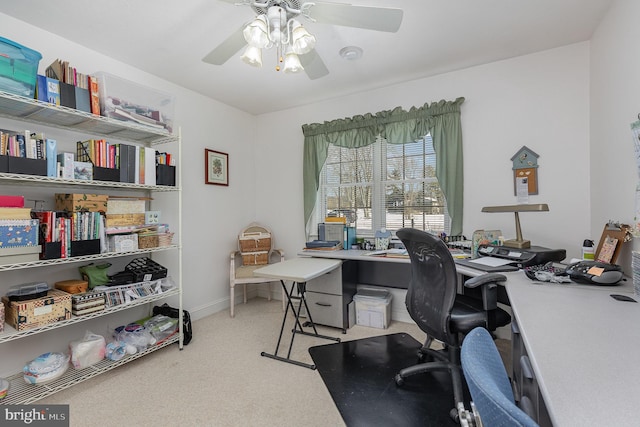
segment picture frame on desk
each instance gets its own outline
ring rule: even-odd
[[[229,185],[228,162],[228,155],[229,154],[205,148],[205,184],[228,186]]]

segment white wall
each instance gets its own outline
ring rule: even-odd
[[[257,177],[273,177],[256,181],[258,206],[257,216],[272,227],[280,244],[291,257],[304,245],[302,174],[303,124],[392,109],[399,105],[406,109],[443,99],[452,100],[461,96],[466,99],[462,105],[465,187],[464,232],[468,237],[477,229],[501,229],[507,239],[515,236],[515,221],[512,214],[487,214],[479,212],[483,206],[514,204],[511,157],[525,144],[539,155],[539,195],[531,197],[531,202],[549,203],[550,212],[522,214],[521,220],[524,237],[541,246],[566,249],[569,257],[579,256],[582,239],[590,237],[589,190],[589,43],[574,45],[396,85],[378,90],[258,117],[256,155],[260,160],[256,165]]]
[[[591,119],[591,152],[590,167],[592,220],[590,224],[593,238],[599,238],[607,221],[611,219],[630,224],[634,223],[635,201],[635,192],[639,177],[630,128],[630,124],[638,119],[640,112],[640,103],[637,97],[640,92],[640,58],[637,54],[640,34],[637,18],[640,14],[640,3],[632,0],[618,0],[614,4],[594,35],[591,44]],[[631,249],[638,250],[638,243],[635,238],[632,243],[626,244],[621,254],[620,262],[630,275]]]

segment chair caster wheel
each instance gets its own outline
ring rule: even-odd
[[[400,387],[404,385],[404,379],[400,374],[396,374],[395,379],[395,381],[396,385]]]
[[[457,423],[455,424],[459,424],[460,420],[459,419],[459,413],[457,409],[453,408],[452,408],[449,413],[450,417]]]

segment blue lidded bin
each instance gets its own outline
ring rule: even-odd
[[[32,99],[34,98],[39,61],[43,58],[39,52],[28,48],[6,38],[0,37],[0,91],[2,91],[26,97]]]

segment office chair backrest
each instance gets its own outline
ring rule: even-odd
[[[484,426],[490,427],[495,426],[515,426],[534,427],[539,426],[527,414],[516,405],[510,382],[502,360],[492,337],[486,329],[477,327],[467,334],[463,341],[461,352],[461,362],[464,375],[468,385],[471,396]]]
[[[454,303],[457,291],[457,276],[455,264],[452,255],[442,240],[426,232],[410,228],[404,228],[396,232],[396,236],[403,242],[410,258],[412,275],[406,296],[406,306],[411,317],[431,338],[448,343],[456,342],[455,337],[450,330],[450,313]]]

